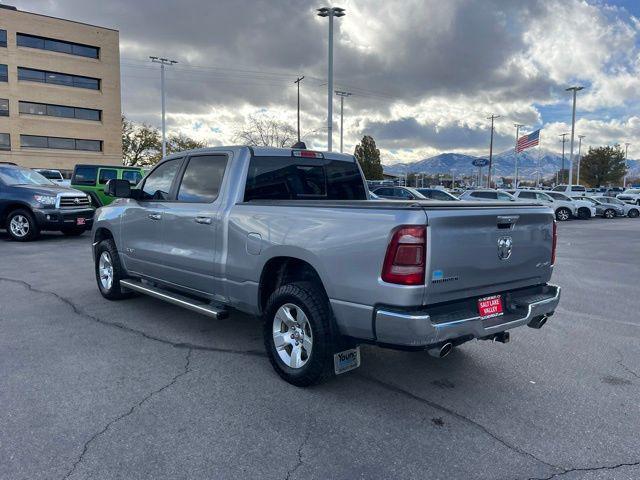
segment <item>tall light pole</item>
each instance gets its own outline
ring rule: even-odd
[[[572,121],[571,136],[570,144],[569,175],[569,179],[568,184],[572,186],[573,176],[573,163],[574,159],[573,154],[574,140],[575,128],[576,106],[576,100],[577,92],[585,88],[581,86],[574,86],[566,89],[566,91],[572,91],[573,93]]]
[[[165,58],[160,57],[150,56],[151,61],[154,63],[159,63],[161,71],[161,97],[162,119],[162,158],[164,159],[166,155],[166,133],[165,110],[165,66],[169,65],[170,66],[179,62]]]
[[[515,162],[514,183],[513,188],[516,189],[518,188],[518,182],[517,184],[518,174],[518,148],[517,148],[519,133],[520,128],[524,126],[525,125],[521,124],[515,123],[514,125],[516,128],[515,143],[514,150],[515,158]]]
[[[586,136],[584,135],[578,135],[579,141],[578,158],[577,169],[577,173],[576,184],[580,184],[580,174],[581,154],[581,147],[582,139]]]
[[[333,94],[333,21],[334,17],[341,17],[345,15],[345,9],[338,7],[323,7],[316,10],[319,17],[329,17],[329,23],[328,56],[328,108],[327,123],[328,129],[327,150],[332,152],[332,136]]]
[[[301,140],[300,135],[300,82],[306,77],[303,76],[299,77],[293,82],[297,85],[297,138],[298,144]]]
[[[344,91],[340,91],[336,90],[334,93],[340,97],[340,153],[343,153],[343,134],[344,130],[343,125],[343,114],[344,102],[344,98],[352,95],[352,93]]]
[[[492,115],[486,118],[491,120],[491,126],[490,143],[489,162],[488,169],[487,188],[491,188],[492,163],[493,138],[494,134],[494,120],[501,116]]]
[[[567,142],[566,137],[569,133],[563,133],[563,134],[558,135],[562,137],[561,141],[562,143],[562,166],[560,171],[563,176],[565,174],[563,174],[565,167],[565,143]],[[558,180],[558,183],[560,183],[560,180]],[[559,177],[560,176],[556,177],[559,178]]]
[[[630,144],[629,142],[625,143],[625,174],[623,178],[623,188],[627,189],[626,188],[627,171],[628,165],[628,148]]]

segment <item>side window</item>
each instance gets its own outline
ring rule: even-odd
[[[80,166],[76,168],[72,181],[73,184],[84,185],[95,185],[96,181],[97,171],[97,167],[87,166]]]
[[[536,196],[538,200],[548,202],[553,200],[547,195],[543,193],[536,193]]]
[[[173,181],[179,167],[182,159],[173,159],[164,162],[147,176],[142,189],[141,200],[164,200],[168,199]]]
[[[227,157],[220,155],[204,155],[200,156],[191,157],[184,173],[178,192],[177,200],[182,202],[203,203],[211,203],[217,198],[222,182],[227,162]]]
[[[497,194],[497,199],[503,201],[512,201],[512,199],[509,195],[502,192],[496,192]],[[535,197],[536,196],[532,197],[535,198]]]
[[[374,193],[381,196],[389,196],[390,194],[390,190],[392,189],[386,188],[379,188],[381,189],[377,189]]]
[[[470,195],[473,197],[478,198],[489,199],[493,199],[493,200],[497,199],[497,196],[495,192],[490,192],[481,191],[477,192],[472,192]]]
[[[100,169],[99,174],[98,182],[101,184],[106,184],[109,180],[118,178],[117,177],[117,170],[113,169]]]
[[[135,170],[124,170],[122,173],[122,179],[127,180],[128,180],[130,184],[135,185],[139,183],[142,178],[142,176],[140,172]]]
[[[447,194],[443,192],[438,190],[434,190],[431,194],[430,198],[432,198],[436,200],[440,200],[445,201],[452,200],[451,197]]]
[[[581,186],[572,186],[571,189],[571,191],[576,192],[584,192],[586,191],[585,187]]]
[[[523,191],[519,193],[519,198],[530,199],[536,199],[537,197],[535,192],[529,192]]]

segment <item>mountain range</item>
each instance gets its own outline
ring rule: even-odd
[[[441,174],[449,175],[454,171],[456,176],[463,175],[475,175],[478,168],[472,165],[473,160],[487,157],[479,157],[456,153],[443,153],[438,155],[413,162],[399,163],[388,165],[383,165],[384,172],[389,174],[398,175],[410,173]],[[546,177],[554,176],[557,170],[561,168],[562,162],[562,155],[549,150],[534,148],[518,153],[518,159],[519,177],[525,179],[533,179],[536,175],[539,161],[541,176]],[[515,152],[511,149],[493,156],[494,175],[498,176],[513,177],[515,168]],[[629,160],[630,175],[635,177],[640,176],[640,160]],[[568,153],[565,157],[565,167],[568,168]],[[486,173],[486,166],[483,171]]]

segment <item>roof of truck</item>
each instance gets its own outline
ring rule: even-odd
[[[253,156],[260,157],[293,157],[293,151],[308,151],[321,153],[324,159],[339,160],[353,162],[354,158],[352,155],[335,152],[328,152],[319,150],[309,149],[280,148],[272,147],[261,147],[241,145],[234,145],[232,146],[226,146],[208,147],[180,152],[169,155],[165,158],[179,158],[186,154],[203,153],[211,153],[235,150],[247,149],[251,152]]]

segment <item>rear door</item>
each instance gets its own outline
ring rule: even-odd
[[[547,207],[523,205],[517,208],[502,207],[454,208],[443,210],[426,210],[428,221],[428,263],[426,278],[428,287],[425,302],[431,304],[468,296],[481,295],[547,282],[551,271],[550,265],[552,245],[553,211]]]
[[[131,199],[123,213],[122,228],[123,249],[126,267],[128,271],[142,275],[157,278],[163,273],[166,256],[163,229],[165,210],[174,198],[175,181],[182,162],[181,157],[161,162],[146,178],[142,186],[139,200]]]
[[[166,244],[163,278],[175,284],[188,289],[209,294],[221,291],[220,287],[219,252],[218,240],[221,235],[221,190],[228,159],[226,153],[189,156],[181,173],[177,188],[176,201],[170,204],[165,212],[164,225],[164,233]]]

